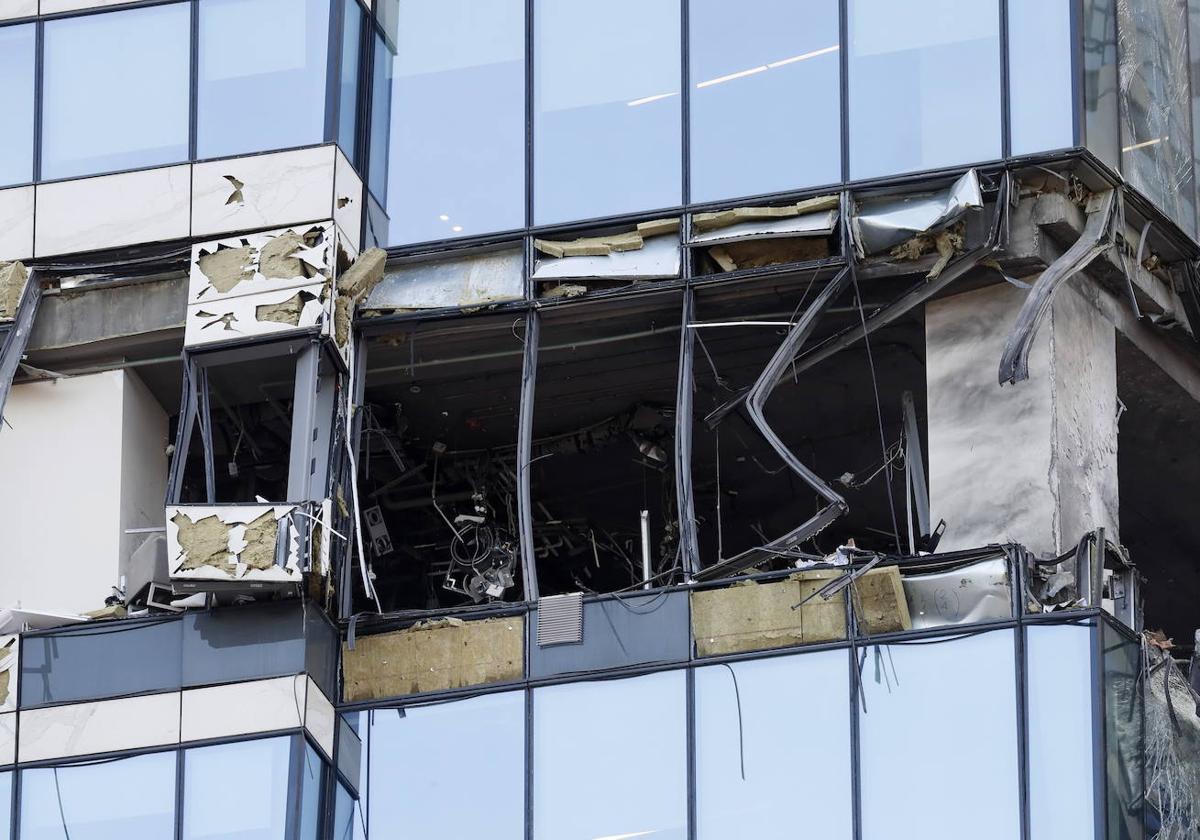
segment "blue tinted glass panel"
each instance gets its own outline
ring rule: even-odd
[[[676,0],[617,0],[604,4],[602,13],[591,0],[535,0],[534,213],[538,225],[679,205],[681,194],[681,114],[680,3]]]
[[[995,159],[1001,156],[1001,109],[999,19],[998,0],[849,0],[849,85],[850,175],[855,179],[890,175]]]
[[[190,4],[184,3],[48,21],[45,25],[42,149],[42,179],[56,179],[170,163],[187,159],[189,134]]]
[[[391,217],[389,244],[397,244],[481,234],[524,226],[525,97],[525,43],[524,0],[415,0],[398,5],[397,50],[378,53],[389,62],[390,96],[387,148],[388,161],[385,204]]]
[[[388,156],[391,119],[393,58],[395,53],[394,47],[377,33],[374,39],[373,49],[374,53],[371,86],[371,130],[369,144],[369,172],[368,185],[372,194],[380,201],[386,198],[388,179]],[[376,226],[375,235],[380,246],[386,246],[388,233],[385,216]]]
[[[169,838],[173,836],[175,822],[176,752],[164,752],[87,765],[21,770],[20,799],[20,837],[24,840],[126,840],[130,838]]]
[[[198,156],[206,158],[315,144],[324,141],[326,81],[329,47],[329,0],[200,0],[199,25]]]
[[[300,819],[297,840],[317,840],[320,830],[320,805],[325,765],[317,751],[305,740],[304,747],[303,763],[300,768]]]
[[[1011,151],[1019,155],[1075,146],[1073,114],[1075,82],[1072,74],[1071,25],[1071,1],[1067,0],[1008,0]]]
[[[358,165],[356,144],[358,128],[358,109],[359,71],[364,14],[357,0],[343,0],[344,10],[339,101],[338,143],[352,164]]]
[[[185,753],[183,840],[214,840],[233,836],[241,840],[284,840],[287,826],[290,757],[293,740],[290,736],[189,749]]]
[[[32,23],[0,28],[0,79],[5,80],[0,86],[0,113],[5,114],[5,128],[0,134],[0,185],[28,182],[33,179],[35,37],[35,27]]]
[[[691,200],[703,202],[840,182],[840,100],[839,13],[837,0],[748,0],[736,4],[721,0],[693,0],[690,6],[691,162]],[[754,130],[750,132],[739,114],[755,114]]]
[[[377,786],[371,791],[370,820],[373,826],[406,826],[406,837],[487,838],[491,840],[521,840],[524,836],[524,735],[525,707],[524,692],[509,692],[431,706],[406,709],[402,718],[396,709],[376,709],[371,716],[370,780]],[[464,802],[463,791],[487,791],[485,801],[473,797]],[[461,760],[467,753],[472,757],[468,763]],[[550,837],[568,837],[550,832]]]
[[[344,785],[339,784],[336,789],[332,840],[362,840],[365,836],[359,803]]]
[[[11,840],[11,800],[13,777],[13,772],[2,772],[0,776],[0,840]]]
[[[620,680],[564,684],[534,690],[533,789],[534,836],[563,840],[591,840],[604,837],[647,837],[656,840],[684,840],[687,836],[686,679],[682,670]]]
[[[1118,118],[1118,83],[1117,32],[1115,0],[1083,0],[1082,23],[1083,75],[1085,135],[1087,148],[1116,170],[1121,166]]]

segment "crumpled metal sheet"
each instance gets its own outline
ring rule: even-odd
[[[983,199],[981,187],[976,170],[970,169],[947,189],[932,193],[898,196],[864,204],[852,218],[852,227],[856,251],[860,257],[885,252],[915,235],[946,227],[956,221],[968,211],[983,209]]]
[[[1012,617],[1012,589],[1007,559],[1002,558],[983,561],[949,571],[903,576],[902,582],[914,629],[971,623]]]
[[[586,256],[574,256],[538,258],[532,278],[537,281],[572,279],[667,279],[679,276],[681,265],[681,248],[678,236],[656,236],[646,239],[641,249],[625,251],[614,251],[606,255]]]
[[[1193,153],[1190,126],[1191,116],[1190,67],[1188,33],[1188,5],[1186,0],[1117,0],[1122,169],[1126,179],[1191,234],[1195,229]]]
[[[439,261],[405,265],[388,272],[383,281],[372,290],[363,307],[367,309],[424,309],[483,306],[523,298],[523,257],[520,249]]]

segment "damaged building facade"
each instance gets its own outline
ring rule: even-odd
[[[611,0],[0,0],[0,472],[0,840],[390,838],[980,840],[1179,840],[1200,837],[1200,455],[1200,2],[1184,0]]]

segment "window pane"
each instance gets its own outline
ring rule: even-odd
[[[364,14],[357,0],[343,0],[344,15],[343,24],[339,103],[338,143],[352,164],[358,165],[356,142],[358,133],[358,89],[363,23]]]
[[[1195,229],[1189,85],[1190,60],[1188,51],[1187,0],[1131,0],[1119,4],[1120,107],[1121,111],[1122,171],[1131,183],[1188,232]]]
[[[185,3],[48,21],[45,25],[43,101],[42,179],[63,178],[182,161],[188,158],[190,51],[190,4]]]
[[[850,169],[852,178],[858,179],[995,159],[1001,155],[999,12],[996,0],[913,0],[901,4],[891,0],[849,0]]]
[[[1083,0],[1083,18],[1084,108],[1086,143],[1088,148],[1102,160],[1115,169],[1120,167],[1118,134],[1116,14],[1114,0]]]
[[[736,4],[721,0],[693,0],[690,6],[691,160],[691,200],[701,202],[840,182],[839,10],[837,0],[748,0]],[[755,114],[753,129],[736,115]]]
[[[183,840],[236,837],[240,840],[283,840],[286,832],[290,757],[293,737],[281,737],[190,749],[185,752]]]
[[[11,840],[11,803],[13,772],[2,772],[0,776],[0,840]]]
[[[604,5],[602,14],[590,0],[535,0],[535,219],[539,225],[678,205],[681,197],[680,102],[680,5],[678,0],[615,0]]]
[[[22,770],[20,789],[20,835],[23,840],[125,840],[132,837],[165,838],[173,836],[175,822],[176,752],[164,752],[133,757],[99,764]]]
[[[523,692],[508,692],[437,705],[405,709],[403,718],[396,709],[376,709],[371,715],[370,779],[378,785],[371,793],[370,825],[386,827],[371,833],[385,835],[388,826],[405,826],[405,837],[447,840],[519,840],[524,837],[524,740],[525,700]],[[464,801],[464,792],[475,791]]]
[[[1075,144],[1073,122],[1075,84],[1072,74],[1071,0],[1008,0],[1010,73],[1010,115],[1011,149],[1014,154],[1025,154],[1068,147]]]
[[[399,4],[398,49],[378,51],[377,56],[387,60],[390,104],[384,108],[388,163],[385,204],[391,216],[389,242],[395,244],[471,235],[524,227],[525,112],[525,43],[524,0],[415,0]]]
[[[1141,687],[1139,683],[1141,656],[1140,646],[1102,621],[1101,628],[1104,650],[1103,661],[1105,697],[1105,736],[1107,776],[1107,840],[1141,840],[1143,836],[1143,795],[1144,730]]]
[[[607,837],[647,837],[656,840],[683,840],[687,833],[686,683],[682,670],[612,681],[564,684],[534,690],[534,745],[533,784],[534,836],[566,840],[590,840]]]
[[[863,840],[891,840],[897,826],[922,825],[921,840],[1015,840],[1020,837],[1020,820],[1014,643],[1012,630],[999,630],[959,639],[909,644],[873,645],[861,649],[863,702],[859,704]],[[898,780],[917,780],[912,784],[898,784]]]
[[[1030,625],[1026,629],[1029,796],[1031,840],[1096,840],[1093,760],[1092,661],[1091,650],[1094,628],[1068,625]]]
[[[363,819],[359,803],[344,785],[337,784],[332,840],[364,840]]]
[[[797,836],[796,814],[802,813],[805,836],[830,840],[852,837],[849,652],[838,650],[699,668],[696,672],[697,837],[701,840],[738,840],[747,836],[760,840],[791,840]],[[820,725],[803,725],[803,720],[820,721]],[[820,768],[818,785],[812,768]]]
[[[303,763],[300,769],[300,799],[301,805],[299,830],[297,834],[298,840],[317,840],[320,830],[320,807],[325,765],[321,757],[311,745],[305,741]]]
[[[0,185],[28,182],[33,179],[32,164],[33,156],[35,44],[35,25],[27,24],[0,28],[0,77],[4,82],[0,87],[0,113],[5,114],[5,128],[0,134]]]
[[[391,78],[394,50],[380,34],[376,33],[373,46],[373,65],[371,85],[371,118],[369,150],[369,170],[368,185],[371,192],[381,201],[387,196],[389,135],[391,122],[392,82]],[[386,246],[387,231],[376,230],[376,237],[383,237],[378,244]]]
[[[316,144],[324,139],[329,13],[329,0],[201,0],[199,21],[198,156],[205,158]]]

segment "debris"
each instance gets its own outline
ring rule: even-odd
[[[372,289],[382,281],[387,257],[386,251],[378,248],[372,248],[362,253],[349,269],[340,276],[337,282],[338,296],[335,301],[334,326],[336,344],[344,347],[349,339],[349,332],[355,306],[369,295]]]
[[[289,279],[299,277],[309,278],[315,276],[315,271],[295,255],[307,245],[302,236],[291,229],[273,238],[261,247],[259,258],[259,272],[265,279]]]
[[[710,656],[845,639],[847,634],[846,604],[844,595],[828,600],[812,599],[797,611],[791,608],[841,573],[835,570],[806,570],[794,574],[782,581],[759,583],[750,580],[740,581],[730,587],[694,591],[691,595],[693,632],[698,656]]]
[[[240,205],[244,204],[244,197],[242,191],[245,185],[242,181],[231,175],[224,175],[223,178],[229,182],[233,188],[232,192],[225,203],[227,205],[236,204]]]
[[[679,219],[660,219],[637,224],[636,230],[615,234],[590,237],[583,237],[568,241],[537,239],[534,243],[536,250],[556,258],[579,256],[607,256],[615,252],[623,252],[643,249],[646,239],[675,232],[679,229]]]
[[[249,569],[266,570],[276,565],[277,544],[279,537],[279,525],[273,508],[268,510],[245,525],[245,538],[246,546],[237,556],[238,561]]]
[[[893,247],[889,253],[892,258],[913,261],[935,251],[940,255],[937,261],[926,274],[926,278],[931,280],[937,278],[956,254],[962,252],[965,242],[965,224],[960,221],[952,226],[936,232],[919,234]]]
[[[1147,803],[1157,811],[1161,822],[1156,840],[1184,840],[1195,836],[1196,827],[1200,822],[1200,715],[1196,712],[1200,697],[1193,692],[1181,670],[1161,643],[1147,634],[1144,647],[1146,664],[1144,700],[1145,707],[1145,794]],[[1117,727],[1125,725],[1125,705],[1119,702],[1108,713],[1118,718],[1111,723]],[[1130,691],[1137,691],[1133,686],[1117,686]]]
[[[102,608],[82,613],[86,616],[94,620],[117,619],[125,618],[127,614],[127,610],[125,606],[121,604],[113,604]]]
[[[16,319],[17,310],[28,279],[28,271],[20,261],[14,262],[0,262],[0,321]]]
[[[301,290],[286,300],[279,303],[257,305],[255,312],[255,318],[260,321],[272,321],[297,326],[300,322],[303,311],[308,302],[317,298],[311,293]]]
[[[587,286],[579,284],[561,283],[546,289],[539,294],[540,298],[571,298],[586,294],[588,290]]]
[[[743,222],[794,217],[805,214],[838,209],[840,198],[837,194],[806,199],[794,204],[779,206],[755,206],[739,207],[720,211],[694,214],[692,218],[692,229],[696,232],[711,231]]]

